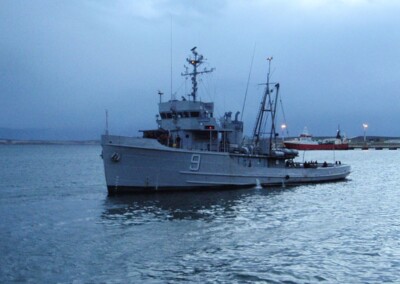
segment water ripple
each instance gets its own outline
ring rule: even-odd
[[[0,148],[2,172],[0,183],[0,213],[2,217],[0,224],[0,282],[55,283],[173,283],[177,282],[226,283],[365,283],[400,282],[400,213],[398,206],[400,200],[398,163],[400,156],[398,151],[348,151],[336,153],[336,159],[351,162],[353,169],[350,179],[344,182],[281,188],[253,189],[107,197],[98,147],[27,147]],[[328,160],[327,152],[307,153],[307,159]]]

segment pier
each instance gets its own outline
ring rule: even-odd
[[[370,149],[377,150],[395,150],[400,149],[400,139],[397,137],[392,137],[370,136],[362,137],[364,136],[359,136],[357,137],[351,138],[349,141],[349,150],[366,150]]]
[[[371,149],[376,150],[395,150],[400,149],[400,144],[398,143],[377,143],[371,142],[363,143],[357,142],[359,143],[350,142],[349,145],[349,150],[367,150]]]

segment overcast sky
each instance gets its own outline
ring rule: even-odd
[[[201,77],[199,98],[203,101],[215,101],[216,115],[222,116],[225,111],[241,111],[254,50],[254,58],[244,116],[245,130],[248,134],[252,131],[263,89],[259,84],[265,82],[268,68],[266,58],[272,55],[272,80],[281,84],[281,97],[290,135],[298,135],[306,125],[313,135],[334,135],[338,126],[350,137],[363,134],[362,123],[369,123],[368,134],[400,136],[400,0],[231,0],[227,1],[209,0],[194,1],[186,0],[53,1],[35,1],[1,0],[0,13],[0,127],[66,130],[76,129],[100,135],[105,125],[105,108],[109,111],[110,133],[138,135],[138,129],[156,128],[155,117],[157,112],[158,90],[165,92],[164,101],[171,98],[171,87],[177,99],[189,92],[190,86],[180,74],[192,47],[197,46],[197,50],[207,58],[206,67],[217,68],[210,76]],[[278,123],[284,123],[284,117],[280,115]]]

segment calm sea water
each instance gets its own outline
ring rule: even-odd
[[[99,146],[19,146],[0,146],[0,283],[170,283],[179,282],[220,283],[365,283],[400,282],[400,151],[381,150],[333,152],[307,152],[304,159],[323,161],[336,159],[351,164],[353,172],[345,182],[278,188],[234,190],[211,192],[174,193],[112,197],[107,197]]]

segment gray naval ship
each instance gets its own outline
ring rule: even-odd
[[[214,114],[214,102],[200,102],[197,97],[198,87],[198,76],[211,72],[215,69],[198,70],[205,60],[193,47],[192,54],[187,60],[193,70],[180,74],[191,78],[192,89],[190,94],[180,100],[172,99],[167,102],[162,102],[160,93],[159,113],[157,117],[157,128],[152,130],[144,130],[141,138],[109,135],[107,131],[101,138],[102,152],[106,182],[109,194],[123,193],[140,191],[183,190],[203,189],[212,190],[220,188],[267,186],[336,181],[344,179],[350,174],[350,166],[338,162],[328,163],[318,163],[296,162],[297,151],[278,147],[275,121],[279,89],[279,84],[270,83],[270,68],[272,58],[268,58],[268,71],[266,87],[262,97],[252,137],[246,138],[243,134],[243,122],[239,120],[239,111],[233,116],[230,111],[218,120]]]

